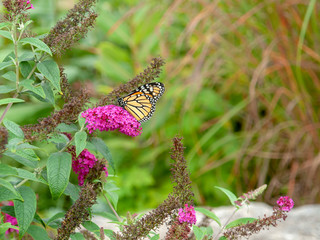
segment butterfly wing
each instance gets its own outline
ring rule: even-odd
[[[163,84],[158,82],[153,83],[149,83],[141,86],[136,89],[126,96],[118,99],[119,105],[129,112],[133,116],[140,122],[144,122],[150,119],[153,114],[155,110],[155,104],[162,95],[165,89]]]

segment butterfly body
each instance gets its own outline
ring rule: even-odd
[[[146,121],[150,119],[155,110],[155,105],[159,98],[161,97],[165,90],[164,84],[157,82],[148,83],[141,86],[137,88],[126,96],[118,98],[118,104],[126,110],[141,123]]]

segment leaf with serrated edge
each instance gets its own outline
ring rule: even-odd
[[[36,210],[36,204],[37,204],[36,200],[36,196],[34,192],[31,188],[25,186],[21,186],[18,190],[22,196],[24,200],[23,202],[18,200],[14,200],[14,204],[15,216],[17,218],[19,229],[19,237],[21,238],[25,233],[29,227],[34,217]]]
[[[3,123],[7,129],[15,135],[20,138],[24,138],[24,134],[22,130],[19,125],[14,122],[7,119],[6,118],[3,122]]]
[[[61,92],[60,83],[60,72],[57,63],[52,60],[47,60],[37,64],[37,68],[53,85],[59,92]]]
[[[52,55],[52,53],[49,47],[42,41],[36,38],[23,38],[25,39],[21,39],[20,42],[25,44],[29,44],[34,46],[38,48],[38,49],[48,53],[51,57]]]
[[[69,181],[69,178],[71,170],[71,154],[64,152],[58,152],[50,155],[48,159],[47,166],[47,170],[48,180],[50,191],[52,195],[53,199],[55,199],[59,198],[66,188]]]

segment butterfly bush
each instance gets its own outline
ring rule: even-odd
[[[78,174],[78,179],[80,187],[81,186],[83,185],[84,181],[89,173],[90,169],[92,169],[95,165],[97,162],[97,160],[95,156],[86,149],[85,149],[79,154],[78,158],[74,159],[72,162],[72,168],[75,173]],[[106,175],[106,177],[108,176],[108,172],[106,167],[104,165],[103,169]]]
[[[129,113],[121,107],[113,105],[109,105],[105,106],[102,106],[86,110],[81,116],[86,119],[87,127],[89,133],[91,133],[98,129],[101,131],[113,131],[118,129],[120,132],[133,137],[141,135],[142,131],[141,124]]]
[[[187,205],[186,203],[184,208],[180,208],[178,213],[179,217],[179,221],[180,223],[187,222],[191,224],[196,224],[196,214],[193,206],[188,207],[188,203]]]

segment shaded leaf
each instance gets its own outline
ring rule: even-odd
[[[15,135],[20,138],[24,138],[24,134],[22,130],[19,125],[12,121],[7,119],[6,118],[3,122],[3,123],[8,130]]]
[[[68,184],[71,169],[71,165],[72,161],[71,154],[64,152],[58,152],[50,155],[48,161],[47,166],[47,170],[48,180],[50,191],[52,195],[53,199],[55,199],[59,198],[66,188]]]
[[[44,42],[39,39],[35,38],[24,38],[20,40],[21,43],[28,44],[32,45],[38,48],[38,49],[48,53],[51,57],[52,55],[52,53],[50,49]]]
[[[28,187],[24,186],[21,186],[18,190],[22,196],[24,200],[23,202],[18,200],[14,200],[14,204],[15,216],[17,218],[19,229],[19,237],[21,238],[25,233],[29,227],[34,217],[36,209],[36,204],[37,204],[36,200],[36,196],[32,189]]]
[[[37,64],[37,68],[52,84],[59,92],[61,92],[60,83],[60,72],[57,63],[52,60],[47,60]]]

